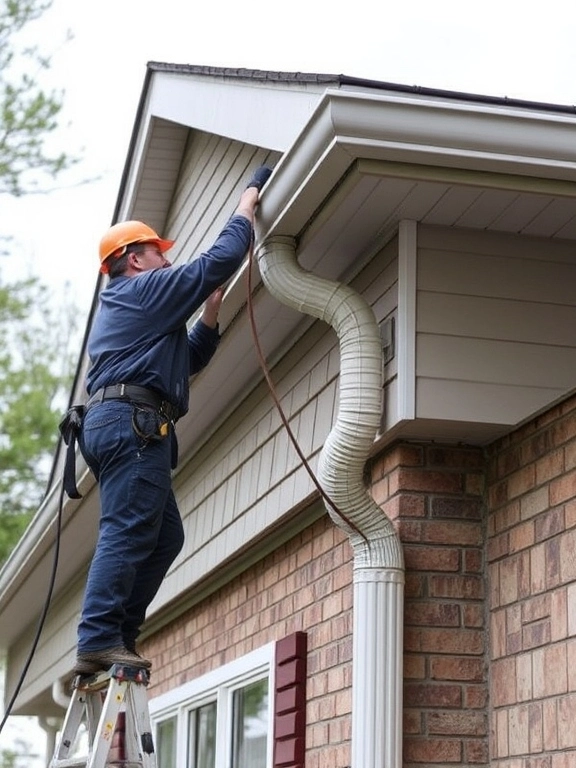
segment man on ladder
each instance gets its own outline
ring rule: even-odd
[[[211,359],[219,342],[217,319],[225,285],[240,266],[253,240],[254,217],[260,191],[272,173],[268,167],[257,168],[240,198],[239,205],[211,248],[183,266],[173,268],[163,254],[174,245],[141,221],[115,223],[100,242],[100,271],[110,276],[109,284],[103,289],[88,341],[89,368],[87,378],[88,399],[77,433],[81,452],[99,484],[101,513],[98,541],[89,571],[78,633],[75,692],[70,708],[78,709],[93,683],[82,683],[83,676],[93,676],[110,669],[108,684],[118,697],[124,685],[139,690],[138,701],[144,701],[146,683],[130,679],[119,682],[112,670],[133,668],[145,673],[152,663],[136,653],[136,641],[147,610],[183,543],[183,527],[171,484],[171,474],[177,463],[177,442],[173,424],[188,411],[188,385],[190,376],[203,368]],[[186,322],[204,304],[202,317],[188,333]],[[55,758],[54,767],[77,764]],[[99,767],[100,763],[90,762],[90,768]]]

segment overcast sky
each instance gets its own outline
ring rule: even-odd
[[[45,86],[66,92],[62,126],[55,137],[59,147],[83,153],[83,162],[62,183],[72,185],[80,179],[98,178],[94,183],[16,200],[4,198],[0,213],[2,232],[14,235],[10,256],[0,260],[0,269],[6,278],[32,271],[59,291],[68,280],[81,313],[88,311],[97,275],[97,243],[110,223],[148,61],[291,71],[344,74],[405,84],[564,104],[576,104],[576,3],[557,0],[539,3],[528,0],[486,0],[482,4],[460,0],[417,0],[389,3],[384,0],[356,0],[339,4],[308,0],[238,3],[222,0],[200,3],[183,0],[102,0],[95,2],[54,0],[52,9],[28,29],[29,37],[53,58]],[[65,44],[67,29],[74,37]]]

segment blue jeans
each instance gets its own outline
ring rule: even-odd
[[[133,407],[130,403],[110,400],[93,407],[86,414],[79,442],[83,455],[99,483],[101,514],[98,540],[88,575],[81,618],[78,629],[78,652],[90,652],[121,645],[133,650],[148,607],[156,594],[168,569],[183,546],[184,536],[181,518],[171,486],[171,436],[158,441],[146,441],[135,433],[132,424]]]

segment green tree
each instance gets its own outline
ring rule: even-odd
[[[0,754],[0,768],[17,768],[18,753],[13,750],[9,749],[3,750]]]
[[[12,550],[42,498],[58,434],[57,426],[62,410],[63,393],[72,365],[63,351],[70,349],[62,337],[70,337],[74,309],[68,306],[68,316],[51,304],[47,288],[34,278],[5,285],[0,277],[0,566]],[[56,130],[64,94],[45,90],[41,84],[42,75],[50,66],[50,57],[41,53],[37,45],[25,42],[34,39],[34,23],[52,6],[52,0],[0,0],[0,193],[17,196],[45,190],[42,179],[53,178],[78,161],[64,152],[53,152],[50,148],[50,138]],[[3,231],[0,235],[4,242],[3,251],[6,256],[12,246],[9,232]]]
[[[28,46],[21,43],[23,30],[43,15],[52,6],[52,0],[0,0],[0,193],[7,193],[16,196],[39,190],[42,174],[47,174],[52,177],[74,164],[77,159],[63,152],[52,153],[47,147],[47,139],[58,127],[58,117],[62,107],[63,94],[55,91],[46,92],[39,83],[41,73],[50,67],[50,58],[40,53],[38,46]]]
[[[44,495],[58,436],[58,423],[66,406],[65,395],[70,383],[69,373],[72,369],[70,342],[75,329],[72,306],[64,301],[61,307],[55,307],[48,289],[33,278],[0,287],[0,564],[4,561],[20,537]]]

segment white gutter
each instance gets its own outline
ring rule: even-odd
[[[383,391],[383,359],[379,329],[372,310],[351,287],[317,277],[303,270],[297,263],[295,242],[292,238],[279,236],[265,241],[257,255],[262,279],[271,292],[283,303],[329,323],[337,333],[340,343],[340,395],[338,416],[321,452],[317,478],[336,510],[327,502],[326,507],[334,522],[348,535],[354,555],[353,701],[352,706],[352,768],[402,768],[403,601],[404,567],[401,543],[390,521],[371,497],[363,482],[363,470],[381,420]]]
[[[389,94],[380,92],[364,93],[327,89],[305,128],[277,167],[259,209],[259,226],[260,242],[270,235],[299,235],[314,212],[323,205],[329,192],[335,187],[356,159],[370,159],[440,168],[455,168],[516,176],[520,185],[524,179],[555,179],[574,184],[576,169],[575,115],[562,114],[517,107]]]

